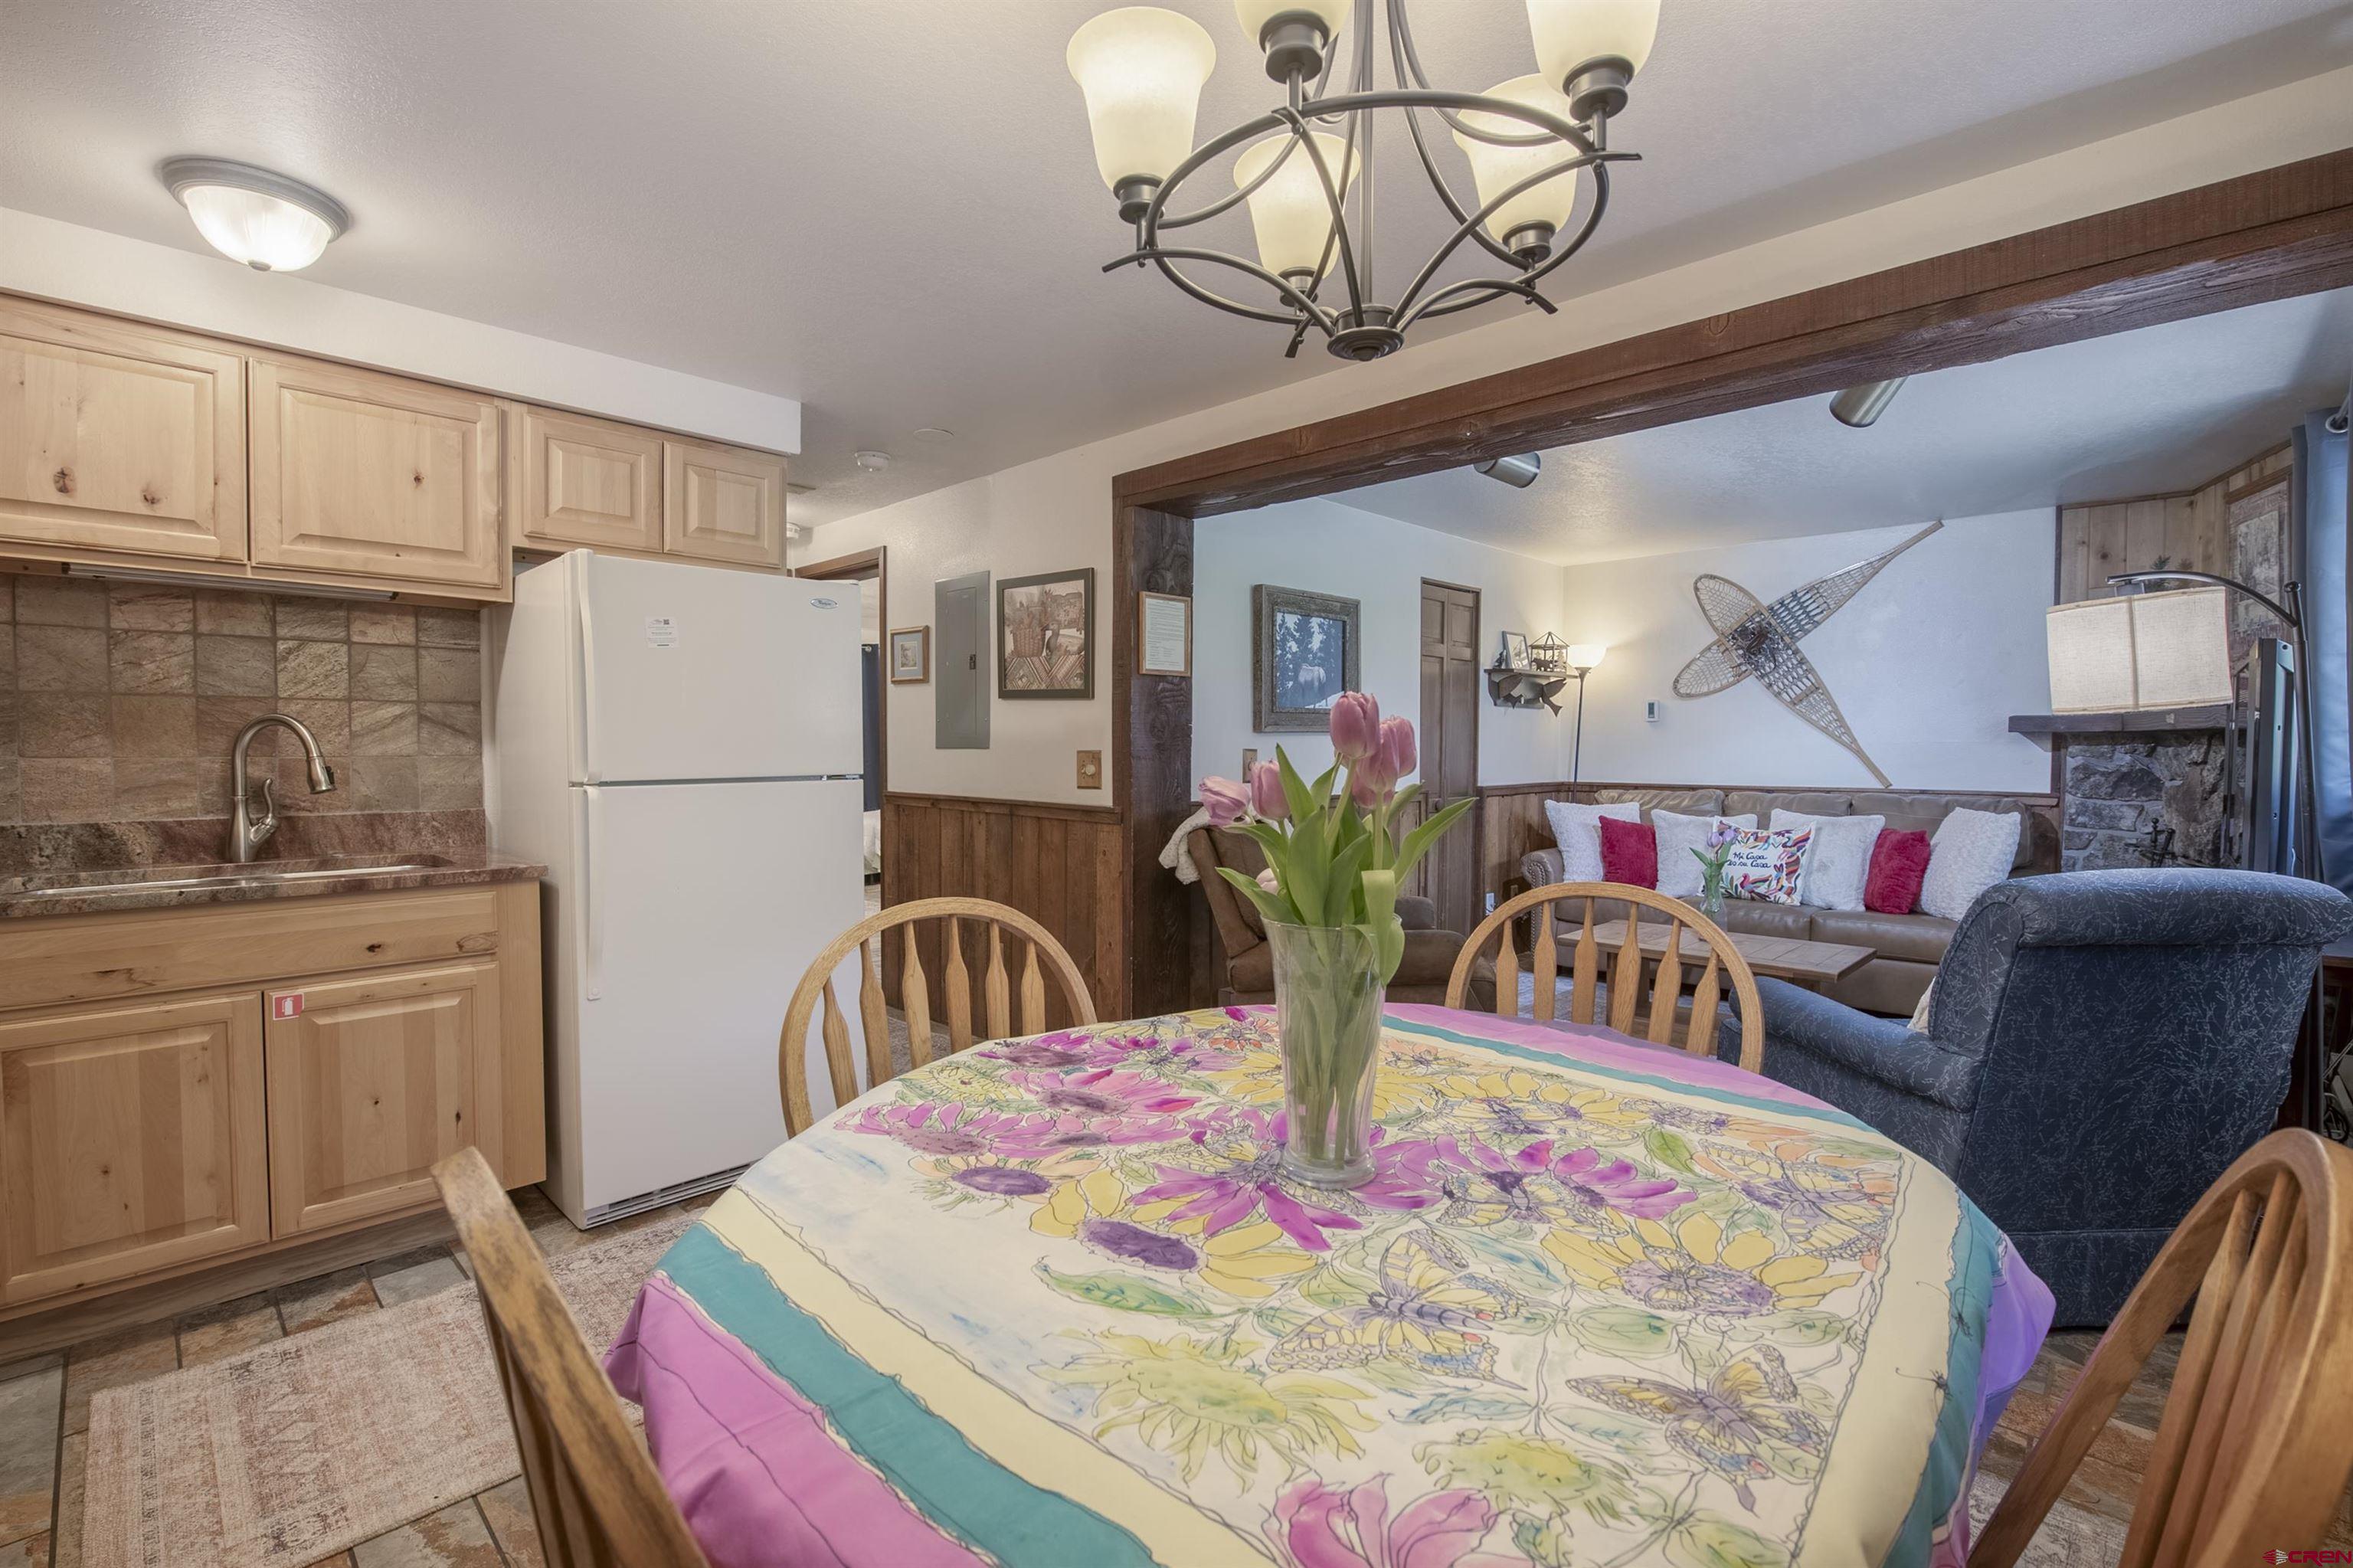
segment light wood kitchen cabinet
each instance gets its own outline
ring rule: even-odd
[[[242,358],[224,345],[100,317],[0,297],[0,537],[42,546],[206,561],[242,561],[247,554],[245,368]]]
[[[574,546],[658,553],[662,549],[662,439],[655,433],[616,423],[524,406],[515,410],[512,493],[516,544],[560,550]]]
[[[671,440],[664,441],[664,547],[669,554],[702,560],[775,568],[784,566],[786,462],[784,459],[746,450]]]
[[[96,1009],[0,1024],[0,1299],[9,1305],[230,1253],[268,1240],[261,1012],[259,994],[248,991]]]
[[[493,398],[434,384],[307,360],[255,358],[250,366],[251,547],[255,564],[421,583],[494,588],[505,578],[506,553],[501,524],[501,407]]]
[[[483,1098],[498,1100],[495,1072],[478,1093],[478,1075],[496,1065],[490,1034],[499,1013],[500,968],[494,962],[384,973],[269,991],[266,1046],[273,1231],[284,1235],[399,1211],[433,1199],[432,1164],[474,1140]]]
[[[247,1267],[263,1254],[435,1210],[430,1164],[471,1144],[511,1189],[544,1179],[546,1133],[538,884],[517,881],[0,920],[0,1321],[199,1270]]]

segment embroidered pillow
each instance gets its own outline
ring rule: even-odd
[[[1728,897],[1786,905],[1799,904],[1805,862],[1813,834],[1810,829],[1767,830],[1743,828],[1734,831],[1725,864],[1725,891]]]
[[[1920,893],[1920,906],[1923,912],[1958,921],[1981,895],[2010,874],[2022,828],[2022,818],[2014,812],[1989,812],[1955,807],[1939,824],[1931,838],[1931,852]]]
[[[1657,891],[1688,902],[1695,902],[1702,895],[1701,865],[1693,852],[1704,850],[1708,833],[1719,822],[1736,828],[1754,829],[1758,825],[1754,812],[1733,817],[1683,814],[1653,808],[1649,819],[1655,833],[1659,871]]]
[[[1654,889],[1658,879],[1658,855],[1655,832],[1649,824],[1605,817],[1598,822],[1604,881]]]
[[[1925,831],[1884,830],[1880,832],[1873,851],[1865,888],[1864,907],[1872,912],[1900,915],[1913,913],[1918,901],[1922,881],[1930,858],[1930,842]]]
[[[1605,818],[1639,821],[1641,815],[1639,804],[1629,802],[1597,805],[1547,800],[1544,807],[1563,861],[1562,880],[1568,882],[1605,880],[1597,822]]]
[[[1886,822],[1883,815],[1818,816],[1775,809],[1769,825],[1777,830],[1807,829],[1813,831],[1813,843],[1807,853],[1799,900],[1810,906],[1856,913],[1863,908],[1867,877],[1874,845]]]

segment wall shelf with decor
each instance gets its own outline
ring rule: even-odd
[[[1528,708],[1543,705],[1557,715],[1561,710],[1556,698],[1567,683],[1567,674],[1532,670],[1519,670],[1490,667],[1485,673],[1492,702],[1500,706]]]
[[[2026,736],[2055,736],[2157,732],[2189,732],[2226,727],[2232,718],[2232,706],[2226,703],[2150,709],[2010,715],[2007,723],[2010,733]]]

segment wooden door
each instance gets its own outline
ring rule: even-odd
[[[268,992],[267,1059],[272,1231],[281,1236],[417,1206],[434,1198],[433,1162],[477,1140],[478,1064],[494,1065],[499,977],[495,961],[374,975]]]
[[[664,443],[664,544],[670,553],[705,560],[779,568],[784,565],[786,460],[744,450],[671,440]]]
[[[1479,705],[1479,595],[1475,590],[1424,580],[1421,599],[1419,763],[1427,811],[1476,794]],[[1474,821],[1461,821],[1439,839],[1426,857],[1422,890],[1436,902],[1439,927],[1468,934],[1481,916]]]
[[[189,338],[74,312],[0,299],[0,538],[56,547],[131,552],[190,559],[239,561],[247,555],[245,369],[242,359]]]
[[[661,497],[663,442],[659,435],[626,425],[522,406],[514,421],[513,542],[518,546],[559,548],[580,546],[659,553],[662,548]]]
[[[261,565],[435,584],[493,588],[501,583],[507,553],[500,528],[501,408],[488,397],[382,374],[308,361],[257,359],[251,365],[251,487],[253,561]]]
[[[260,1006],[257,992],[195,996],[174,1002],[88,1010],[0,1025],[0,1302],[16,1303],[226,1253],[268,1240]]]

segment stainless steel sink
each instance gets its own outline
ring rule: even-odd
[[[25,899],[86,899],[382,875],[437,869],[451,863],[433,856],[401,858],[342,856],[299,862],[128,870],[31,876],[0,882],[0,897]]]

